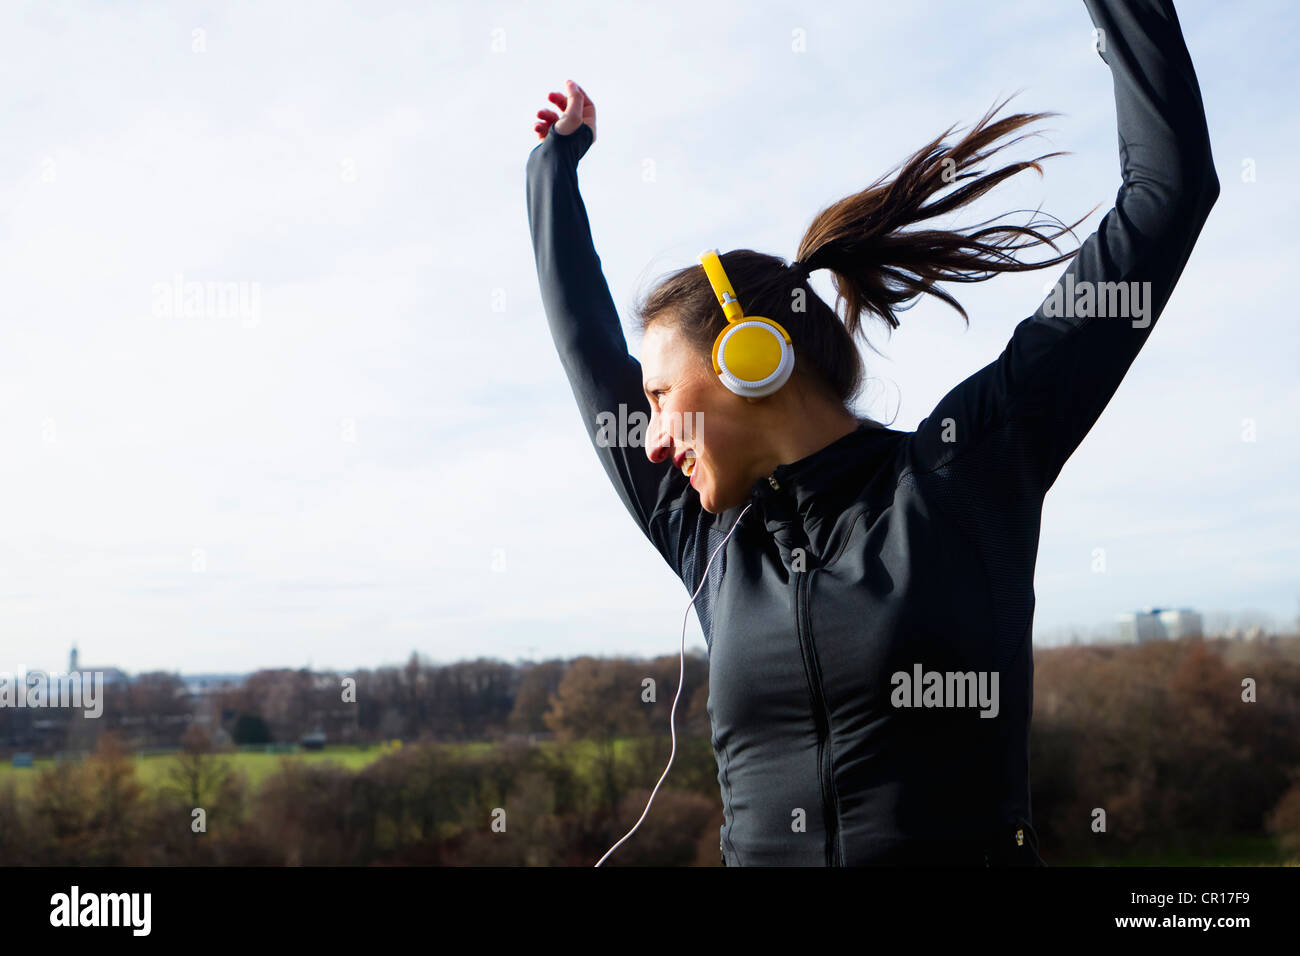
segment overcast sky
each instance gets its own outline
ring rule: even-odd
[[[1036,207],[1070,222],[1100,202],[1077,236],[1093,232],[1120,185],[1111,73],[1096,55],[1083,2],[739,3],[4,3],[0,16],[0,540],[0,671],[62,669],[75,642],[83,665],[193,672],[308,665],[346,669],[400,662],[414,650],[433,659],[675,653],[689,594],[633,524],[598,465],[559,364],[541,308],[523,196],[534,113],[571,77],[596,101],[599,137],[580,165],[580,181],[607,279],[622,313],[660,274],[694,262],[700,249],[750,247],[791,258],[813,214],[863,187],[951,124],[967,129],[997,100],[1021,89],[1006,111],[1060,111],[998,162],[1069,149],[969,209],[969,222]],[[1038,640],[1112,626],[1117,613],[1153,604],[1295,619],[1300,591],[1298,320],[1288,294],[1300,252],[1296,171],[1297,10],[1289,2],[1177,2],[1204,96],[1222,194],[1150,343],[1046,499],[1036,580]],[[927,298],[890,338],[873,325],[864,412],[911,430],[953,384],[993,360],[1063,267],[952,287],[973,321]],[[176,283],[237,284],[236,310],[171,294]],[[687,646],[704,646],[692,613]],[[834,301],[825,272],[813,285]]]

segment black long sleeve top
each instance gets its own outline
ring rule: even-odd
[[[1000,356],[949,391],[913,432],[863,425],[854,432],[754,483],[746,516],[717,558],[695,605],[710,652],[709,714],[724,812],[719,848],[727,865],[846,865],[912,863],[1040,863],[1031,824],[1028,742],[1032,706],[1034,578],[1042,502],[1061,468],[1099,417],[1159,318],[1219,192],[1197,78],[1171,0],[1083,0],[1102,38],[1097,51],[1113,75],[1122,181],[1114,204],[1034,314],[1020,322]],[[693,594],[714,548],[735,525],[742,507],[711,515],[672,462],[651,463],[643,447],[616,447],[597,439],[601,412],[649,412],[638,362],[631,356],[592,239],[576,169],[593,140],[586,125],[566,136],[551,130],[527,157],[527,206],[542,300],[554,341],[597,456],[636,525]],[[927,706],[918,698],[901,698],[899,676],[933,673],[997,676],[997,706]],[[1118,306],[1121,287],[1147,295],[1142,319]]]

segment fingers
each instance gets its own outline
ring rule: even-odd
[[[548,100],[563,110],[567,110],[570,104],[571,99],[577,98],[579,109],[584,103],[594,107],[594,103],[581,87],[571,81],[566,81],[566,88],[570,90],[568,94],[554,91],[548,94]]]
[[[567,81],[566,85],[587,104],[594,108],[594,102],[583,88],[571,81]],[[553,92],[548,95],[548,99],[562,109],[567,108],[568,98],[564,93]]]
[[[570,113],[575,114],[581,119],[585,98],[580,88],[570,80],[566,82],[566,87],[569,92],[565,109],[566,114]]]
[[[544,109],[537,111],[536,115],[538,119],[533,128],[537,134],[539,139],[544,139],[552,126],[559,118],[559,114],[551,110]],[[553,97],[558,94],[552,94]]]
[[[544,109],[536,112],[537,120],[533,127],[539,138],[544,139],[550,129],[558,124],[560,128],[571,127],[568,132],[582,125],[584,115],[590,107],[594,119],[594,104],[579,85],[570,80],[565,85],[568,94],[553,91],[548,94],[547,99],[564,112],[558,115],[554,110]]]

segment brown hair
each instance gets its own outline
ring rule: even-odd
[[[865,369],[853,338],[862,331],[862,312],[879,317],[891,331],[900,325],[894,308],[906,300],[928,292],[954,307],[969,325],[967,313],[952,295],[934,286],[937,281],[978,283],[998,273],[1042,269],[1071,259],[1078,250],[1036,263],[1017,262],[1009,253],[1043,243],[1057,249],[1053,239],[1074,228],[1097,208],[1049,238],[1029,226],[977,224],[972,232],[903,228],[962,208],[1008,178],[1030,167],[1043,174],[1039,161],[1067,153],[1053,152],[985,174],[968,168],[1033,133],[1027,133],[994,148],[991,144],[1024,126],[1058,113],[1019,113],[991,122],[1008,99],[990,109],[953,147],[941,143],[953,126],[910,156],[891,180],[887,173],[864,190],[833,203],[816,215],[799,245],[796,259],[802,267],[831,269],[837,300],[833,309],[809,287],[806,272],[787,267],[782,258],[743,248],[719,256],[746,313],[773,318],[789,331],[796,353],[795,375],[832,393],[847,409],[861,388]],[[667,275],[634,309],[634,321],[642,334],[654,322],[672,322],[708,363],[714,339],[727,321],[701,265],[696,264]],[[942,198],[924,203],[947,184],[972,179]],[[842,321],[838,313],[840,302],[848,304]]]

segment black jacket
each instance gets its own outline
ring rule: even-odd
[[[1074,306],[1053,309],[1051,296],[1017,327],[1002,355],[951,390],[914,432],[863,424],[852,434],[753,483],[750,511],[717,560],[695,605],[710,653],[709,708],[724,814],[719,846],[728,865],[1039,864],[1031,822],[1028,743],[1032,705],[1034,576],[1042,502],[1063,465],[1100,415],[1164,309],[1219,192],[1199,88],[1170,0],[1084,0],[1099,35],[1098,53],[1113,74],[1123,181],[1114,204],[1058,282]],[[643,446],[608,447],[597,437],[600,412],[649,413],[638,362],[630,355],[591,237],[575,169],[593,140],[586,125],[565,136],[550,132],[527,157],[527,205],[543,304],[562,363],[603,468],[640,529],[693,594],[710,554],[744,509],[709,515],[679,468],[649,461]],[[982,718],[977,707],[895,707],[893,674],[917,672],[998,674],[998,714]],[[1092,317],[1079,294],[1085,283],[1149,283],[1149,322],[1112,314]],[[1092,286],[1107,296],[1118,287]]]

